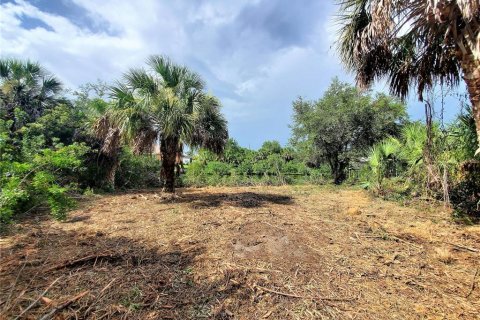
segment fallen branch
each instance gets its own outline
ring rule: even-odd
[[[63,303],[53,309],[48,313],[44,315],[39,319],[41,320],[47,320],[51,318],[54,314],[62,310],[70,305],[83,297],[90,292],[87,290],[75,296]]]
[[[102,253],[104,254],[95,255],[91,255],[78,259],[71,261],[67,261],[61,264],[52,267],[46,270],[46,272],[74,266],[78,264],[87,262],[93,260],[95,260],[103,258],[113,258],[113,254],[111,253]]]
[[[264,291],[271,293],[288,297],[316,301],[314,300],[331,301],[352,301],[358,299],[356,298],[343,298],[323,297],[314,297],[297,295],[278,291],[270,289],[258,285],[254,285],[258,288]]]
[[[90,305],[84,313],[85,318],[88,314],[88,313],[92,308],[98,301],[103,295],[103,294],[113,283],[116,279],[117,278],[114,278],[101,290],[95,299]]]
[[[398,241],[408,244],[418,249],[424,249],[423,246],[412,243],[414,242],[408,241],[406,240],[394,235],[390,234],[387,233],[387,236]]]
[[[473,292],[475,288],[476,280],[477,277],[479,272],[479,267],[477,267],[476,271],[473,278],[471,287],[469,292],[466,296],[467,299]]]
[[[389,233],[385,233],[385,235],[364,235],[365,238],[378,239],[382,239],[384,240],[389,239],[405,243],[414,247],[415,248],[420,249],[418,250],[424,249],[423,246],[415,244],[415,243],[406,240],[393,235]]]
[[[63,276],[60,276],[51,283],[42,293],[39,297],[24,310],[23,311],[22,313],[15,318],[14,319],[14,320],[18,320],[39,302],[44,295],[52,288],[54,284],[60,280]]]
[[[444,241],[443,242],[451,245],[460,249],[466,250],[472,252],[476,252],[476,253],[480,252],[480,250],[474,248],[468,247],[461,245],[459,245],[457,244]]]
[[[11,285],[11,289],[5,302],[7,304],[9,303],[14,290],[17,283],[21,274],[27,263],[27,261],[25,261],[22,266],[16,277],[14,282],[12,286]]]

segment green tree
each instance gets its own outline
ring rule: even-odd
[[[222,152],[228,138],[227,123],[220,111],[220,102],[214,97],[204,92],[205,85],[203,79],[196,73],[181,65],[176,64],[166,57],[155,55],[149,58],[147,62],[149,70],[141,69],[132,69],[125,73],[122,81],[112,89],[113,103],[109,116],[122,138],[131,145],[136,153],[150,152],[155,142],[159,140],[162,163],[162,177],[164,181],[164,192],[174,192],[175,184],[175,165],[176,157],[183,144],[196,148],[201,147],[218,153]]]
[[[226,162],[235,166],[239,165],[245,160],[246,156],[248,150],[247,149],[240,146],[237,141],[231,138],[227,140],[223,154],[223,160]]]
[[[62,85],[60,81],[37,63],[29,61],[23,61],[15,59],[0,59],[0,117],[5,120],[10,121],[10,130],[12,133],[28,123],[34,122],[37,119],[47,110],[52,108],[60,102],[66,102],[66,100],[59,95],[62,93]]]
[[[293,132],[292,143],[300,148],[309,158],[308,162],[317,167],[324,161],[329,164],[335,183],[340,184],[346,177],[346,170],[351,160],[365,155],[369,147],[387,135],[397,135],[401,125],[406,119],[406,113],[404,105],[392,98],[382,95],[373,98],[367,93],[362,93],[350,85],[334,79],[322,98],[317,101],[306,101],[300,98],[293,102],[294,115],[292,128]]]
[[[283,150],[279,142],[274,140],[272,141],[265,141],[257,152],[258,158],[261,159],[265,159],[269,156],[275,154],[281,154]]]
[[[463,75],[469,93],[478,136],[477,147],[480,147],[480,3],[476,0],[397,1],[389,0],[341,0],[340,17],[341,26],[338,45],[341,58],[348,69],[356,74],[357,84],[363,87],[368,86],[381,77],[386,77],[392,93],[403,98],[407,96],[412,85],[416,87],[420,100],[423,100],[423,93],[438,83],[454,86],[458,84]]]

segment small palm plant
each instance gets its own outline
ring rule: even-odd
[[[183,66],[176,64],[166,57],[155,55],[149,58],[147,62],[149,69],[132,69],[125,73],[122,81],[112,88],[112,99],[113,103],[109,113],[109,117],[124,141],[130,144],[136,153],[151,153],[154,143],[159,143],[162,163],[162,178],[164,182],[164,192],[174,192],[175,186],[175,169],[176,157],[184,144],[194,148],[202,147],[218,153],[222,152],[228,138],[227,123],[220,111],[221,106],[219,101],[215,97],[204,92],[205,85],[203,79],[196,73]]]
[[[373,146],[370,153],[369,160],[369,164],[374,180],[376,189],[381,190],[383,180],[386,176],[391,166],[391,163],[395,161],[400,151],[401,147],[401,144],[396,138],[390,137]]]

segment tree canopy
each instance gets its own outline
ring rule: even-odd
[[[361,87],[367,87],[380,78],[387,78],[391,93],[405,99],[412,87],[416,88],[419,98],[423,101],[423,93],[437,84],[456,86],[462,77],[467,85],[477,130],[478,140],[480,137],[480,2],[476,0],[397,1],[390,0],[340,0],[339,21],[341,25],[338,41],[338,49],[342,60],[347,69],[355,73],[357,84]]]
[[[322,161],[326,161],[330,167],[335,183],[341,183],[346,177],[345,172],[352,158],[357,158],[376,142],[389,135],[394,136],[398,134],[401,126],[407,119],[405,106],[394,98],[381,94],[373,97],[366,92],[361,92],[347,83],[342,83],[338,79],[334,79],[322,98],[316,101],[305,101],[300,97],[292,103],[294,112],[292,129],[293,133],[292,143],[301,148],[306,148],[305,153],[307,160],[315,166],[319,165]]]

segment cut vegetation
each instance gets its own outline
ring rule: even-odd
[[[338,187],[285,186],[281,187],[258,187],[181,189],[175,201],[161,199],[157,190],[101,196],[81,203],[80,208],[71,213],[65,224],[40,216],[36,223],[30,219],[18,223],[2,240],[0,308],[4,318],[25,317],[31,319],[65,318],[120,319],[435,319],[476,319],[480,309],[479,269],[480,261],[480,226],[460,226],[452,223],[448,212],[434,206],[414,208],[372,198],[365,191]]]

